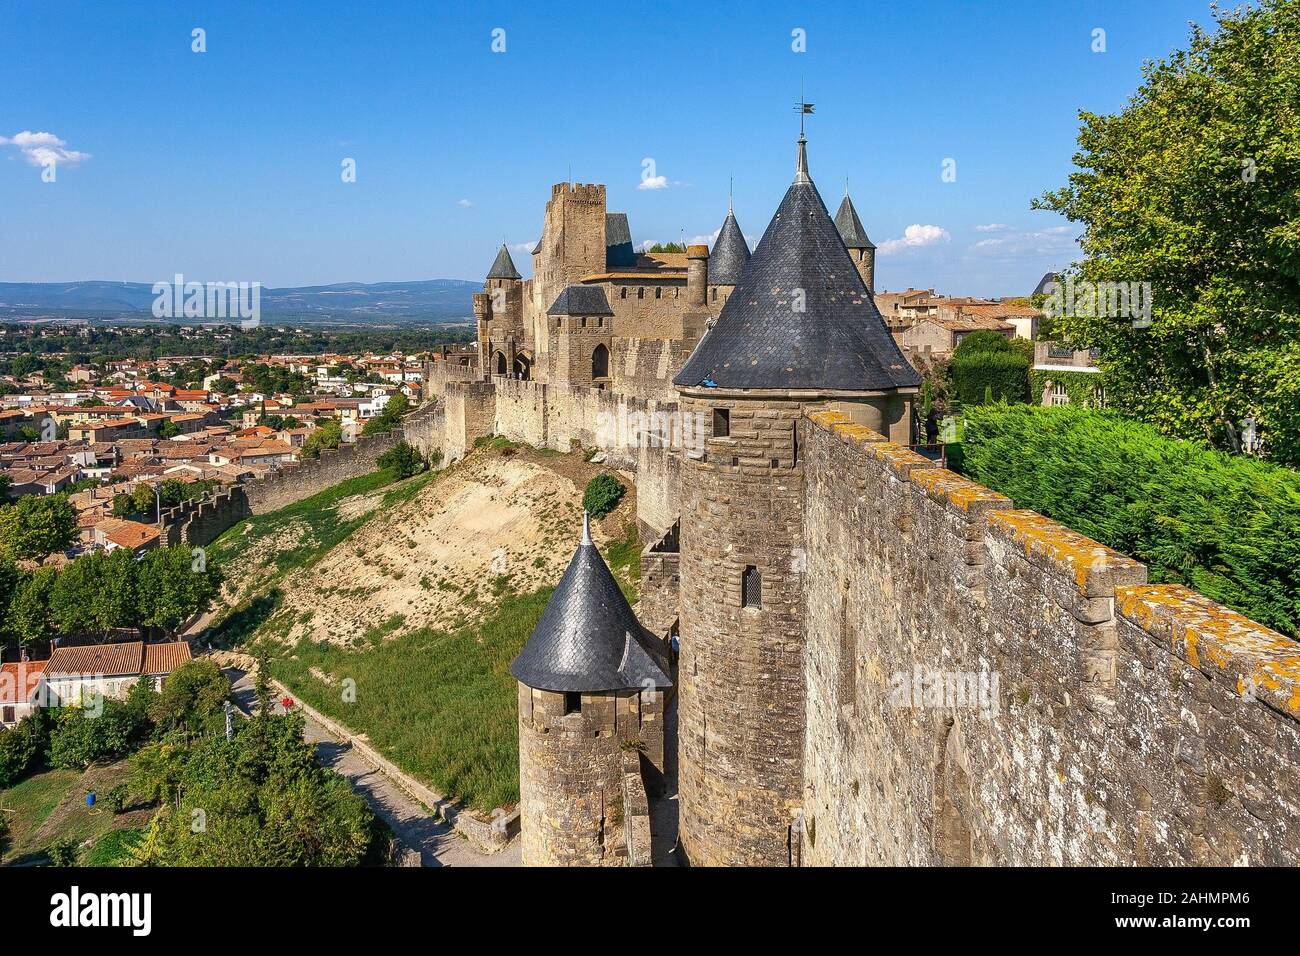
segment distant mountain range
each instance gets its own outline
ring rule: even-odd
[[[347,321],[432,321],[443,322],[472,319],[472,294],[482,290],[482,283],[452,279],[436,279],[410,282],[346,283],[316,286],[260,289],[260,306],[263,319]],[[0,283],[0,320],[45,317],[70,318],[108,318],[153,320],[153,283],[95,281],[80,281],[63,283]],[[168,319],[180,322],[203,322],[207,319]]]

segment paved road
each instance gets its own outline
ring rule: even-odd
[[[419,851],[423,866],[521,866],[520,841],[516,838],[502,851],[491,855],[479,853],[449,825],[435,821],[424,807],[357,754],[350,746],[335,739],[319,724],[305,714],[305,740],[317,744],[317,761],[346,778],[405,845]],[[253,683],[243,671],[229,667],[225,672],[232,682],[232,700],[246,713],[252,713],[256,705]]]

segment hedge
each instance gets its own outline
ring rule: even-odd
[[[1038,404],[1042,402],[1044,392],[1049,382],[1054,385],[1064,385],[1071,405],[1096,406],[1097,390],[1105,387],[1104,373],[1096,372],[1032,369],[1029,373],[1031,403]]]
[[[950,370],[957,398],[963,405],[977,405],[985,403],[990,394],[995,401],[1024,402],[1028,400],[1030,361],[1018,352],[981,352],[967,354],[955,353],[951,363]]]
[[[1166,438],[1151,427],[1123,419],[1115,413],[1074,407],[989,406],[967,409],[959,467],[966,476],[1011,497],[1018,507],[1033,509],[1077,531],[1146,563],[1151,583],[1181,583],[1257,621],[1293,637],[1300,637],[1300,472],[1249,457],[1233,456],[1188,442]]]

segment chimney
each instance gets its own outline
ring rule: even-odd
[[[687,249],[688,264],[687,273],[687,293],[688,307],[695,308],[704,308],[706,304],[709,250],[705,244],[690,245]]]

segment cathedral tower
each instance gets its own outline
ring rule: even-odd
[[[785,865],[792,862],[802,797],[804,736],[803,475],[799,449],[799,423],[808,406],[832,404],[888,436],[907,440],[908,404],[920,380],[893,342],[808,173],[805,141],[801,133],[795,178],[717,319],[675,379],[684,412],[698,415],[706,438],[703,452],[683,456],[680,550],[679,775],[681,849],[693,865]]]
[[[582,540],[526,646],[510,667],[518,682],[521,835],[524,865],[627,865],[628,841],[625,836],[624,776],[628,755],[637,755],[642,772],[657,779],[663,772],[663,691],[671,686],[665,647],[640,625],[591,538],[585,513]]]

